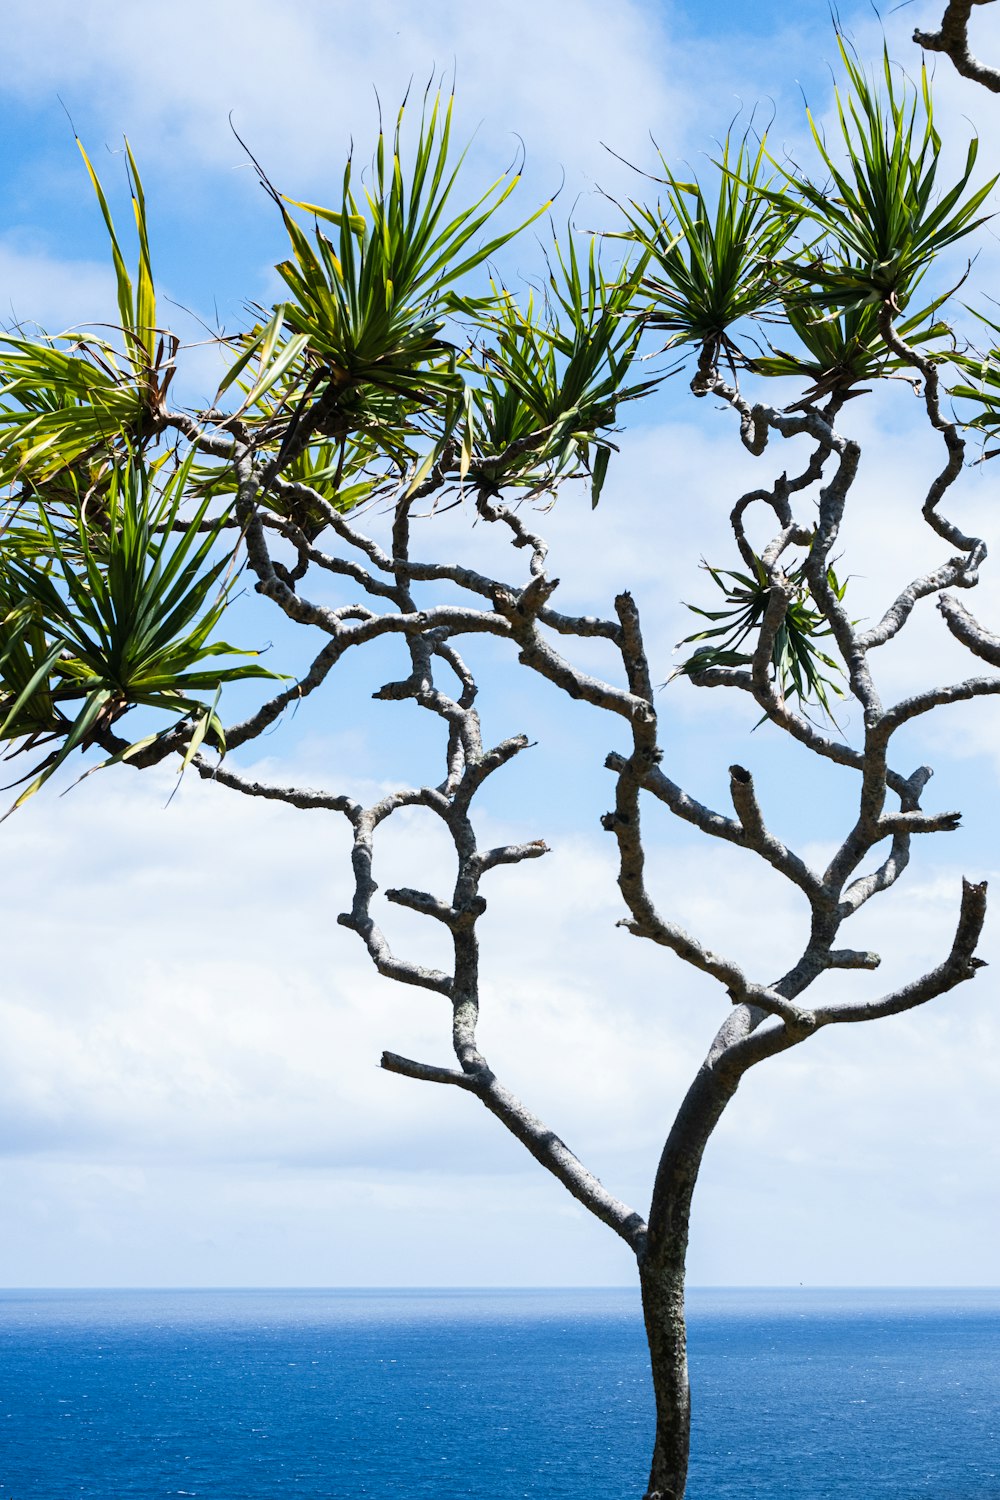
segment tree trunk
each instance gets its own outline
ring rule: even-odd
[[[639,1263],[644,1316],[650,1355],[656,1414],[656,1434],[646,1500],[683,1500],[686,1487],[690,1440],[690,1394],[686,1341],[685,1304],[685,1270],[692,1196],[707,1142],[725,1107],[737,1089],[740,1074],[734,1070],[716,1071],[710,1054],[685,1097],[662,1153],[653,1193],[647,1241]]]
[[[647,1493],[643,1500],[682,1500],[685,1490],[689,1456],[690,1428],[690,1393],[687,1358],[684,1295],[684,1259],[679,1267],[662,1272],[642,1271],[640,1276],[644,1315],[652,1368],[656,1415],[655,1441]]]

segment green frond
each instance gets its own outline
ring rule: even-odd
[[[199,720],[205,711],[198,695],[248,677],[276,676],[258,663],[236,664],[230,659],[258,654],[212,638],[226,610],[232,567],[231,549],[224,546],[226,513],[209,518],[207,498],[182,522],[181,513],[193,460],[189,459],[156,485],[155,469],[135,457],[113,467],[99,510],[78,512],[74,528],[54,529],[43,501],[21,503],[5,531],[0,567],[0,739],[11,743],[16,754],[52,744],[15,807],[40,787],[75,748],[86,748],[133,708],[169,713],[172,724]]]
[[[754,149],[745,138],[734,151],[729,137],[724,143],[714,204],[699,183],[678,180],[660,154],[666,198],[652,206],[633,201],[626,211],[630,236],[648,253],[650,269],[642,285],[647,298],[645,316],[648,326],[667,333],[667,348],[689,343],[717,349],[741,319],[761,317],[776,305],[777,292],[773,266],[803,216],[793,203],[778,203],[768,189],[772,179],[766,175],[767,158],[763,141]]]
[[[453,288],[505,246],[526,225],[489,234],[492,219],[517,185],[517,176],[506,174],[456,212],[451,204],[465,153],[451,160],[451,100],[444,107],[438,95],[426,105],[420,121],[412,166],[404,170],[403,111],[399,112],[390,150],[381,134],[376,149],[372,182],[360,206],[354,194],[351,161],[346,165],[339,208],[329,209],[287,198],[280,205],[293,256],[276,267],[290,293],[281,310],[285,336],[301,340],[291,358],[307,347],[311,359],[322,368],[328,404],[336,409],[339,395],[368,384],[427,406],[461,394],[461,380],[444,359],[452,347],[443,335]],[[283,204],[311,213],[314,221],[311,238]],[[321,222],[337,230],[332,240],[321,227]],[[531,224],[545,207],[525,221]]]
[[[944,189],[938,183],[939,145],[926,69],[922,69],[920,89],[896,81],[885,51],[882,72],[885,84],[870,80],[840,37],[840,52],[847,78],[845,91],[835,91],[840,149],[836,156],[812,116],[808,116],[812,139],[827,178],[816,183],[803,173],[774,163],[788,184],[784,191],[771,193],[772,200],[783,213],[796,211],[814,227],[818,238],[802,257],[782,263],[785,271],[809,288],[802,297],[816,308],[845,309],[887,303],[902,309],[919,278],[936,257],[986,222],[979,211],[997,181],[995,176],[977,188],[971,186],[978,150],[978,138],[971,138],[961,173]]]
[[[830,695],[844,696],[837,679],[843,675],[841,664],[816,644],[833,633],[822,614],[813,606],[802,566],[787,575],[793,590],[784,619],[773,644],[771,660],[773,679],[781,697],[797,699],[805,712],[817,707],[833,719]],[[714,623],[684,638],[678,646],[700,643],[695,651],[675,669],[674,676],[695,674],[708,668],[746,666],[753,661],[753,642],[762,624],[770,595],[767,575],[759,559],[755,557],[753,575],[703,565],[725,598],[725,607],[713,611],[688,604],[690,611]],[[831,567],[827,580],[838,599],[843,599],[847,586],[838,581]]]
[[[471,385],[462,411],[462,473],[490,485],[509,484],[536,492],[569,473],[590,474],[592,501],[596,505],[606,476],[619,405],[651,391],[659,382],[658,375],[630,384],[628,374],[637,354],[643,326],[635,310],[648,258],[645,253],[610,279],[604,275],[594,239],[588,239],[586,256],[582,258],[571,230],[564,245],[555,238],[544,302],[539,309],[532,295],[521,306],[507,289],[497,287],[488,312],[468,308],[487,337],[477,381]]]

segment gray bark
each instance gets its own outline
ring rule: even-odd
[[[691,1398],[686,1345],[685,1298],[686,1262],[693,1195],[707,1142],[739,1083],[739,1074],[722,1072],[708,1060],[697,1074],[679,1110],[661,1156],[654,1185],[645,1253],[639,1267],[645,1325],[650,1353],[656,1416],[654,1448],[645,1500],[682,1500],[686,1486],[690,1445]]]
[[[912,39],[926,50],[941,52],[948,56],[959,73],[993,92],[1000,92],[1000,71],[983,63],[972,53],[968,38],[968,27],[973,7],[977,5],[993,3],[993,0],[948,0],[940,28],[935,33],[916,29]]]

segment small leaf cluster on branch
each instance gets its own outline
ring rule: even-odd
[[[430,97],[409,150],[399,120],[391,144],[379,137],[369,186],[356,195],[349,162],[335,209],[286,198],[266,182],[292,249],[278,267],[287,295],[243,334],[218,340],[229,366],[207,411],[167,402],[180,342],[157,322],[142,186],[128,156],[140,255],[135,291],[97,178],[119,283],[120,338],[11,334],[0,345],[0,473],[9,490],[0,572],[0,733],[16,754],[37,752],[20,804],[78,747],[142,769],[170,759],[244,795],[342,815],[351,827],[354,896],[340,923],[361,937],[379,973],[447,1001],[455,1066],[383,1054],[385,1069],[473,1093],[559,1181],[635,1251],[643,1290],[658,1412],[650,1495],[683,1494],[689,1434],[682,1286],[691,1198],[706,1143],[747,1069],[834,1024],[875,1019],[919,1006],[975,976],[986,886],[965,883],[952,948],[936,968],[875,999],[857,1001],[816,982],[837,971],[876,969],[877,953],[839,945],[846,922],[904,875],[914,835],[954,830],[959,814],[922,809],[929,768],[904,773],[892,759],[896,731],[939,706],[1000,692],[1000,675],[975,675],[883,704],[871,659],[933,597],[953,638],[990,666],[1000,665],[1000,641],[947,591],[975,587],[986,550],[942,509],[964,466],[965,439],[945,400],[952,375],[976,425],[995,419],[995,365],[976,384],[943,316],[946,287],[913,313],[911,301],[943,251],[974,233],[994,180],[975,184],[975,141],[956,180],[941,184],[930,92],[898,82],[887,60],[876,83],[840,44],[846,73],[835,149],[813,123],[819,175],[774,159],[763,142],[724,146],[712,188],[678,179],[661,156],[663,202],[631,201],[611,246],[626,255],[609,271],[607,245],[553,239],[540,285],[522,297],[496,277],[472,286],[520,231],[497,226],[516,179],[507,175],[458,209],[459,166],[451,162],[451,105]],[[521,665],[619,728],[623,741],[606,758],[615,791],[604,825],[616,841],[625,926],[719,983],[726,1004],[722,1024],[668,1134],[647,1219],[612,1195],[557,1135],[504,1087],[479,1048],[479,936],[491,870],[545,856],[542,839],[482,849],[473,820],[474,799],[529,743],[522,732],[486,739],[465,641],[484,635],[506,644]],[[622,403],[651,394],[662,375],[635,376],[636,360],[665,350],[695,357],[692,391],[717,403],[758,460],[781,448],[774,477],[736,499],[729,518],[741,568],[709,568],[727,599],[680,672],[692,686],[743,693],[770,727],[856,778],[856,812],[823,871],[776,836],[746,767],[730,767],[731,813],[707,807],[668,776],[637,602],[621,591],[607,616],[562,613],[531,505],[582,479],[596,504],[616,445]],[[238,767],[238,752],[329,681],[347,654],[378,640],[398,643],[401,672],[375,696],[417,705],[441,725],[440,781],[393,791],[366,808],[341,790],[259,782]],[[906,583],[875,624],[861,629],[835,571],[842,524],[857,482],[860,446],[838,423],[849,399],[882,378],[908,378],[943,449],[941,466],[912,507],[949,550],[933,570]],[[798,889],[805,903],[801,952],[784,974],[751,975],[661,911],[647,882],[644,820],[663,811],[761,860]],[[375,909],[378,833],[404,807],[436,817],[455,851],[451,892],[390,887],[386,899],[443,926],[452,946],[451,970],[430,969],[395,953]],[[277,676],[216,636],[241,569],[264,602],[306,633],[312,660],[235,723],[224,723],[219,696],[237,679]],[[506,577],[416,550],[413,517],[447,502],[509,540],[514,554]],[[860,739],[844,739],[828,711],[834,686],[862,710]],[[617,673],[602,681],[574,659],[592,637],[611,648]],[[797,382],[784,407],[747,393],[777,376]],[[373,510],[391,516],[388,541],[365,526]],[[766,526],[765,544],[750,544],[748,515]]]

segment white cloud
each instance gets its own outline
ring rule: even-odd
[[[354,1280],[370,1234],[410,1214],[419,1223],[404,1269],[389,1275],[380,1251],[371,1279],[462,1280],[457,1254],[435,1249],[435,1215],[492,1199],[492,1216],[527,1214],[546,1227],[536,1253],[500,1234],[491,1257],[476,1234],[478,1279],[558,1280],[556,1255],[583,1234],[580,1265],[602,1280],[628,1276],[595,1228],[581,1228],[553,1185],[535,1180],[515,1143],[467,1096],[390,1077],[376,1068],[381,1048],[447,1062],[447,1016],[443,1001],[377,980],[357,940],[333,921],[347,901],[346,845],[338,820],[257,805],[194,783],[163,812],[164,781],[125,774],[90,780],[63,803],[37,803],[4,827],[5,984],[0,1020],[5,1040],[0,1081],[8,1210],[18,1226],[10,1275],[31,1278],[27,1245],[44,1222],[61,1226],[66,1260],[46,1251],[54,1280]],[[671,956],[613,930],[619,911],[609,839],[574,837],[543,861],[495,875],[484,929],[483,1043],[496,1070],[618,1190],[643,1209],[662,1135],[723,1011],[715,985],[689,976]],[[930,1097],[951,1111],[947,1139],[963,1143],[953,1189],[960,1212],[986,1168],[974,1121],[995,1088],[998,1062],[984,983],[900,1023],[828,1033],[749,1080],[722,1125],[705,1170],[708,1223],[727,1194],[741,1215],[750,1162],[768,1164],[767,1191],[789,1173],[802,1179],[801,1149],[812,1164],[805,1191],[820,1202],[844,1159],[878,1157],[884,1172],[920,1174],[911,1131]],[[649,880],[662,906],[768,975],[802,930],[798,903],[737,853],[655,840]],[[857,939],[886,947],[886,975],[840,977],[838,984],[874,989],[940,960],[951,939],[957,881],[951,872],[891,900]],[[384,883],[417,874],[430,889],[447,889],[446,862],[411,818],[377,872]],[[731,1258],[708,1246],[694,1259],[695,1280],[764,1279],[774,1243],[762,1225]],[[162,1247],[163,1191],[174,1205],[189,1191],[198,1211],[180,1234],[174,1261]],[[386,908],[386,928],[403,953],[420,950],[417,922]],[[269,1231],[254,1250],[239,1249],[252,1215],[287,1224],[282,1243]],[[891,1261],[896,1222],[889,1213],[872,1230],[879,1254]],[[797,1252],[822,1265],[830,1251],[802,1230]],[[319,1248],[336,1200],[339,1230],[325,1262]],[[483,838],[506,837],[510,828],[489,818]],[[844,1279],[866,1279],[859,1249]],[[352,1231],[359,1211],[370,1229]]]
[[[111,322],[117,318],[113,273],[109,268],[90,261],[65,259],[53,255],[24,233],[7,235],[0,240],[0,285],[3,301],[0,305],[0,323],[6,326],[22,323],[39,326],[49,332],[57,332],[82,324],[103,320]]]
[[[566,164],[574,194],[595,171],[603,138],[627,154],[647,145],[646,131],[677,133],[695,93],[675,70],[669,78],[661,62],[667,43],[657,19],[632,3],[619,5],[613,29],[596,0],[559,1],[540,8],[522,0],[504,0],[484,12],[452,0],[418,14],[402,0],[382,0],[364,10],[312,0],[278,10],[257,0],[218,0],[208,5],[181,0],[168,12],[122,9],[111,0],[99,0],[85,8],[55,0],[43,19],[29,6],[14,0],[6,12],[7,91],[62,92],[71,108],[92,109],[111,134],[127,131],[144,151],[174,158],[179,170],[246,166],[226,120],[229,113],[257,154],[282,178],[294,170],[297,183],[336,182],[343,153],[352,134],[365,142],[377,121],[372,86],[378,87],[386,112],[392,114],[412,79],[415,97],[435,71],[449,78],[454,65],[463,106],[464,135],[482,118],[491,154],[513,155],[516,130],[551,176],[553,164]]]

